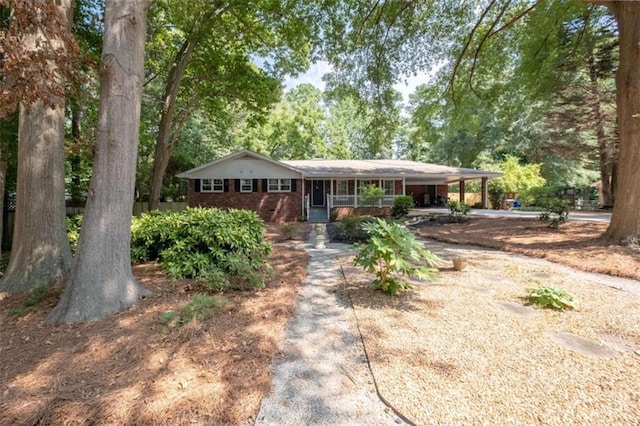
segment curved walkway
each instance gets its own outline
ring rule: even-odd
[[[304,245],[311,257],[306,281],[299,294],[295,317],[287,328],[281,355],[276,360],[272,367],[273,385],[270,394],[263,400],[255,425],[330,425],[374,424],[380,425],[403,423],[378,397],[351,306],[348,300],[340,290],[343,280],[338,258],[346,255],[348,245],[332,244],[326,249],[317,249],[311,244]]]

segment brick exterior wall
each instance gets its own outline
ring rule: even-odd
[[[188,188],[188,203],[190,207],[216,207],[222,209],[246,209],[256,211],[265,222],[282,222],[297,221],[302,215],[302,183],[300,178],[296,181],[296,192],[267,192],[267,187],[263,188],[263,179],[258,179],[257,186],[257,192],[246,193],[237,191],[233,179],[229,179],[228,192],[196,192],[195,184],[196,180],[190,178]]]
[[[446,199],[448,196],[448,185],[406,185],[406,194],[413,197],[417,207],[429,207],[429,205],[425,205],[424,200],[425,194],[430,194],[430,202],[434,204],[434,197],[438,195],[442,195]],[[435,186],[435,192],[433,189]]]
[[[350,207],[336,207],[331,209],[332,214],[332,218],[335,218],[335,220],[339,220],[344,217],[354,215],[365,216],[390,216],[392,210],[388,207],[356,207],[358,208]]]

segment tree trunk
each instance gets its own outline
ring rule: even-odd
[[[620,2],[606,3],[618,21],[620,58],[616,79],[617,93],[617,107],[619,130],[619,147],[616,195],[611,222],[604,235],[605,239],[614,242],[637,241],[640,237],[640,167],[640,105],[640,44],[640,2]]]
[[[597,70],[593,50],[592,46],[588,61],[588,67],[590,82],[590,102],[594,117],[594,124],[596,138],[598,145],[599,167],[600,174],[602,199],[599,203],[604,207],[612,207],[613,203],[610,171],[611,167],[609,142],[606,136],[604,122],[604,115],[601,106],[601,95],[598,81]]]
[[[75,261],[68,283],[59,303],[47,318],[48,322],[74,322],[104,318],[108,314],[136,304],[139,298],[150,293],[134,280],[131,268],[130,243],[131,223],[139,132],[146,23],[148,0],[107,0],[105,8],[105,30],[101,71],[100,103],[98,125],[96,151],[90,188]]]
[[[164,176],[173,150],[171,132],[178,131],[174,127],[174,116],[179,89],[184,78],[185,72],[191,56],[195,48],[195,43],[186,40],[177,54],[168,76],[163,96],[163,103],[161,113],[155,153],[152,180],[150,187],[149,202],[149,210],[157,210],[160,199]]]
[[[65,110],[64,99],[49,99],[45,104],[41,99],[30,105],[21,104],[19,115],[17,187],[14,233],[10,261],[0,284],[0,291],[9,293],[28,292],[40,286],[49,286],[67,277],[72,262],[72,258],[66,233],[64,164]],[[46,37],[41,31],[24,35],[24,45],[27,50],[40,50]],[[65,0],[57,2],[57,9],[66,27],[62,30],[69,31],[72,11],[72,0]],[[54,64],[50,64],[51,80],[63,85],[58,69]],[[62,40],[50,40],[52,48],[64,47]]]

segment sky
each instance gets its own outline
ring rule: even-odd
[[[325,61],[320,61],[312,65],[307,72],[295,78],[290,78],[285,81],[285,87],[288,90],[302,83],[310,83],[322,91],[324,92],[325,84],[322,80],[323,75],[332,71],[331,65]],[[403,96],[405,105],[408,103],[409,95],[415,91],[416,87],[427,82],[429,78],[428,73],[423,73],[416,76],[411,76],[406,79],[406,83],[399,83],[394,86]]]

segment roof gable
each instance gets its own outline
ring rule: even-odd
[[[261,155],[247,149],[243,149],[205,164],[186,171],[177,175],[177,177],[191,179],[214,178],[265,178],[270,177],[293,178],[297,178],[301,177],[301,171],[292,166]]]

